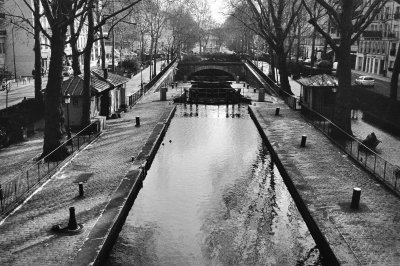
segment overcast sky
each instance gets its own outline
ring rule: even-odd
[[[224,22],[225,18],[224,14],[222,13],[227,13],[226,8],[226,6],[228,2],[228,0],[208,0],[209,3],[211,8],[212,16],[217,22],[222,24]]]

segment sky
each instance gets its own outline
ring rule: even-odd
[[[212,16],[217,22],[222,24],[223,23],[225,19],[225,14],[224,16],[223,12],[226,13],[228,12],[224,10],[228,2],[228,0],[208,0],[209,4],[210,4]]]

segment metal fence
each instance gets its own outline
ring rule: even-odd
[[[95,121],[76,134],[72,138],[68,139],[48,155],[31,165],[23,169],[9,181],[0,184],[0,216],[4,215],[10,212],[27,198],[38,186],[46,181],[51,175],[55,173],[64,160],[56,161],[46,160],[60,149],[67,149],[70,155],[67,158],[73,155],[74,152],[80,150],[97,137],[101,131],[100,129],[101,125],[100,121]]]
[[[345,132],[331,121],[322,115],[304,106],[302,106],[304,113],[304,117],[327,136],[349,155],[368,171],[384,183],[398,195],[400,192],[400,167],[387,161],[381,157],[373,150],[364,145],[361,141],[348,134]],[[338,132],[347,139],[343,141],[339,141],[332,136],[332,132]]]

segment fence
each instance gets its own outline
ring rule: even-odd
[[[294,95],[288,93],[280,88],[280,86],[274,82],[263,72],[256,66],[254,64],[251,60],[247,59],[246,62],[264,79],[268,85],[271,90],[283,98],[286,104],[294,110],[301,110],[300,99]]]
[[[147,84],[143,86],[142,87],[142,88],[134,93],[128,97],[128,100],[129,106],[133,106],[146,92],[150,90],[159,79],[165,74],[167,70],[175,64],[176,60],[177,59],[174,59],[164,68]]]
[[[322,115],[302,105],[302,109],[304,112],[304,117],[316,127],[320,130],[337,145],[350,156],[368,171],[385,184],[397,194],[400,194],[400,167],[391,163],[380,157],[377,153],[366,146],[359,140],[350,135],[345,132],[331,121]],[[345,137],[346,140],[338,141],[331,133],[336,131],[341,133],[339,134]]]
[[[96,138],[101,132],[100,127],[101,125],[99,121],[95,121],[72,137],[64,142],[60,146],[45,157],[33,164],[27,167],[20,172],[9,181],[0,184],[0,215],[2,216],[10,212],[28,197],[38,186],[46,181],[59,167],[63,162],[63,160],[57,161],[46,160],[51,156],[58,151],[66,148],[71,156],[74,152],[81,149]]]

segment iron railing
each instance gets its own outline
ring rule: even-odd
[[[49,154],[33,164],[23,169],[13,177],[0,185],[0,217],[10,212],[21,203],[40,185],[50,178],[63,163],[68,158],[72,156],[76,151],[80,150],[95,139],[99,135],[101,131],[100,129],[101,125],[100,121],[95,121],[77,133],[72,138],[68,139],[57,148]],[[60,149],[65,149],[66,147],[70,155],[68,157],[58,161],[48,160],[53,155]]]
[[[376,152],[365,145],[359,140],[348,134],[330,120],[319,113],[302,105],[303,114],[305,118],[337,145],[364,168],[385,184],[396,193],[400,195],[400,167],[386,160],[377,154]],[[340,132],[340,135],[345,137],[343,141],[339,141],[331,135],[333,131]]]

